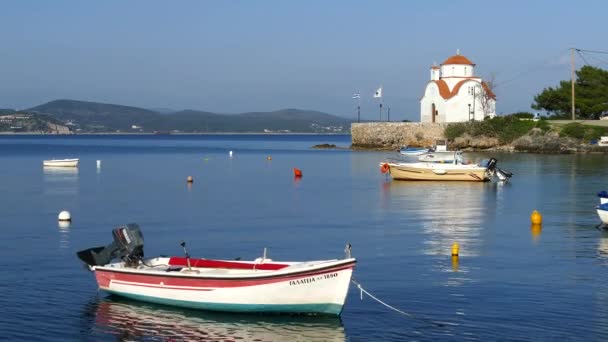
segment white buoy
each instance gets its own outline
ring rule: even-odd
[[[59,221],[71,221],[71,215],[68,211],[64,210],[59,213],[58,218]]]
[[[233,151],[229,151],[229,157],[232,158],[233,156]]]
[[[101,160],[97,160],[96,163],[98,169],[101,168]]]

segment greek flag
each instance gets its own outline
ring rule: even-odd
[[[377,89],[373,97],[376,98],[382,98],[382,87],[381,87]]]
[[[357,92],[353,94],[352,99],[358,99],[362,96],[360,96],[360,92]]]

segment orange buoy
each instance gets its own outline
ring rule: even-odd
[[[187,179],[187,183],[192,183],[193,181],[193,177],[192,176],[188,176]]]
[[[293,167],[294,176],[297,177],[302,177],[302,171],[300,169],[294,168]]]
[[[380,170],[382,173],[386,173],[390,171],[390,166],[386,163],[385,163],[381,165]]]

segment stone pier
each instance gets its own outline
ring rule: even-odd
[[[418,146],[422,147],[429,146],[434,146],[436,139],[445,139],[444,134],[444,130],[447,124],[442,123],[394,122],[375,122],[371,123],[352,123],[351,128],[352,149],[367,149],[371,148],[378,149],[398,149],[401,145]]]

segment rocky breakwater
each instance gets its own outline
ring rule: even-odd
[[[372,123],[353,123],[351,126],[352,149],[366,149],[393,150],[405,145],[422,147],[434,145],[436,140],[441,139],[445,139],[444,132],[446,124],[442,123],[386,122],[376,122]]]

